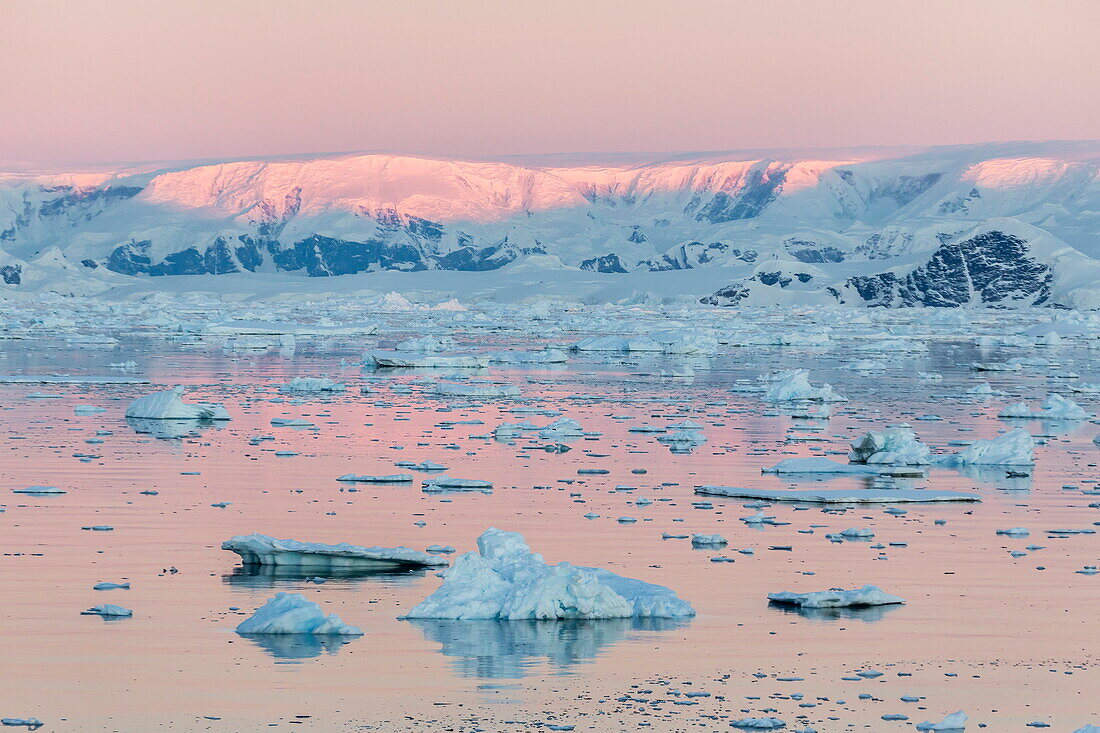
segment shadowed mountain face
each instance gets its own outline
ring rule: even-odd
[[[542,166],[381,155],[353,155],[80,173],[0,174],[0,273],[5,287],[39,289],[75,278],[101,290],[134,277],[268,273],[326,277],[372,272],[443,270],[491,272],[524,263],[548,274],[564,269],[612,275],[714,268],[729,269],[731,285],[705,299],[720,305],[804,301],[882,306],[1068,304],[1059,262],[1079,256],[1089,264],[1100,251],[1100,144],[1036,143],[935,148],[905,154],[845,150],[841,154],[800,157],[787,154],[719,155],[636,165]]]

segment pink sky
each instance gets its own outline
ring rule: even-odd
[[[959,143],[991,140],[1100,138],[1100,0],[729,0],[607,1],[315,0],[308,2],[224,0],[40,0],[0,3],[0,24],[6,31],[0,50],[0,160],[93,162],[268,155],[328,151],[383,150],[464,156],[573,151],[710,150],[757,147]]]

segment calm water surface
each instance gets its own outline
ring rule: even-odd
[[[434,374],[360,371],[361,341],[313,339],[293,351],[233,352],[212,341],[190,346],[135,338],[101,350],[46,340],[0,342],[0,372],[15,375],[131,376],[153,385],[0,384],[0,478],[0,715],[40,717],[50,730],[520,730],[551,722],[587,730],[728,730],[729,720],[773,710],[794,729],[892,731],[963,709],[992,730],[1030,730],[1024,724],[1039,719],[1061,732],[1099,721],[1100,578],[1074,572],[1100,559],[1098,535],[1049,536],[1049,529],[1095,529],[1100,516],[1094,424],[1025,425],[1045,438],[1031,479],[937,470],[911,486],[980,491],[981,505],[910,505],[900,518],[873,506],[825,512],[818,507],[773,506],[767,510],[789,525],[754,530],[738,520],[752,513],[741,501],[711,497],[713,509],[692,508],[694,486],[705,484],[781,488],[797,484],[759,472],[785,456],[829,454],[872,427],[908,420],[935,450],[1002,431],[996,408],[1023,397],[1035,402],[1066,384],[1046,370],[976,375],[963,365],[1012,357],[948,340],[868,375],[847,366],[865,354],[840,346],[827,350],[756,347],[713,359],[584,355],[557,369],[493,369],[489,374],[523,386],[522,400],[473,401],[428,396]],[[413,573],[336,577],[319,586],[294,575],[250,574],[219,543],[249,532],[320,542],[470,548],[489,525],[519,531],[548,560],[599,566],[672,587],[699,611],[691,622],[514,623],[401,621],[396,618],[439,585],[433,574]],[[278,590],[301,592],[366,632],[351,643],[243,639],[232,632],[235,625]],[[803,366],[850,398],[825,422],[795,421],[736,388],[775,369]],[[224,402],[235,419],[227,424],[176,428],[181,438],[139,432],[121,416],[130,400],[164,384],[192,385],[188,399]],[[767,607],[766,593],[867,584],[900,594],[908,605],[864,613],[810,616]],[[452,476],[493,480],[494,494],[425,495],[417,485],[341,485],[341,473],[393,474],[398,460],[439,461]],[[550,454],[524,438],[511,445],[487,438],[502,421],[548,423],[553,417],[516,409],[561,412],[601,437],[572,441],[569,453]],[[709,442],[687,454],[675,454],[633,425],[670,425],[687,418],[702,424]],[[298,398],[279,393],[277,386],[298,375],[338,377],[349,389],[336,397]],[[1100,380],[1091,352],[1065,348],[1056,359],[1083,382]],[[693,550],[685,540],[661,540],[661,534],[722,533],[731,543],[722,551]],[[107,601],[133,608],[135,617],[115,622],[78,613]],[[874,542],[830,543],[824,535],[851,527],[874,528]],[[976,402],[964,391],[985,378],[1009,396]],[[66,495],[40,498],[9,493],[30,485],[58,485]],[[313,429],[273,428],[276,417],[306,418]],[[96,592],[94,582],[126,580],[133,589]],[[1027,540],[997,536],[997,528],[1030,527]],[[686,364],[695,364],[695,378],[662,377]],[[74,415],[75,404],[100,405],[104,414]],[[876,679],[842,680],[868,668],[885,673]],[[861,478],[830,479],[835,489],[860,485]],[[917,371],[941,372],[943,382],[920,381]],[[139,364],[133,373],[107,367],[129,359]],[[1015,559],[1008,553],[1032,544],[1045,547]],[[910,721],[881,721],[885,714],[908,714]],[[1094,413],[1100,401],[1074,396]]]

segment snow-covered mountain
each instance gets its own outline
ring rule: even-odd
[[[714,304],[835,303],[879,306],[1040,304],[1100,308],[1100,143],[992,144],[904,150],[780,151],[675,156],[596,163],[557,158],[469,161],[383,154],[357,154],[87,171],[0,172],[0,278],[7,289],[56,289],[68,292],[96,292],[138,278],[256,272],[318,277],[383,271],[538,271],[550,282],[555,271],[581,270],[616,278],[635,273],[715,269],[728,274],[729,287],[692,294]]]

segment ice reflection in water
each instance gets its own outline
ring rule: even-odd
[[[406,621],[419,628],[428,640],[441,644],[440,653],[453,659],[453,669],[458,676],[488,679],[516,679],[531,674],[544,660],[561,673],[576,665],[593,661],[611,646],[624,641],[638,641],[647,632],[662,633],[685,627],[691,619],[619,618],[620,619],[551,621],[525,620],[500,621],[494,620],[411,619]]]
[[[245,635],[239,635],[253,643],[276,660],[276,663],[298,663],[302,660],[318,657],[323,653],[334,654],[343,646],[354,641],[360,637],[327,635],[301,634],[259,634]]]
[[[858,607],[822,608],[808,608],[787,603],[779,603],[769,600],[768,608],[799,616],[806,619],[825,623],[843,620],[857,620],[867,623],[874,623],[882,620],[886,615],[904,607],[900,604]]]
[[[277,566],[253,564],[235,567],[231,573],[222,575],[222,581],[230,585],[247,588],[271,588],[287,584],[300,584],[314,578],[322,578],[329,582],[335,581],[341,585],[363,581],[370,581],[386,585],[408,585],[425,576],[427,569],[380,570],[360,569],[341,569],[326,567],[303,568],[298,566]]]

